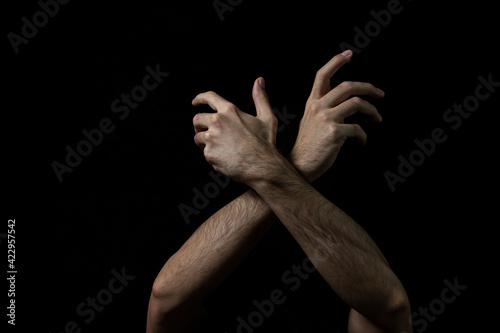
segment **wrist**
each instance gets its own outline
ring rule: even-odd
[[[307,163],[305,163],[301,160],[299,156],[295,151],[293,148],[287,158],[290,163],[294,166],[298,173],[300,173],[303,178],[309,182],[309,183],[313,181],[317,178],[314,173],[309,167],[308,169]]]
[[[277,190],[283,189],[287,186],[294,183],[307,184],[307,181],[300,171],[296,169],[289,157],[286,158],[276,151],[276,153],[266,159],[266,166],[263,172],[257,177],[246,183],[262,197],[265,192],[271,189]]]
[[[254,168],[252,177],[247,180],[246,183],[249,186],[257,192],[258,192],[256,188],[258,188],[270,183],[275,179],[276,175],[280,174],[286,167],[283,160],[283,156],[275,149],[273,149],[261,155],[258,167],[254,165],[255,166],[249,166],[249,168]]]

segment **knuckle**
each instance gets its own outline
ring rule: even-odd
[[[318,114],[318,118],[321,123],[325,123],[329,122],[332,118],[333,113],[326,111]]]
[[[362,86],[361,87],[365,92],[367,94],[377,94],[377,89],[373,84],[364,82]]]
[[[351,89],[353,87],[354,83],[355,82],[349,81],[344,81],[338,86],[344,89]]]
[[[223,106],[223,111],[229,114],[234,113],[236,113],[237,109],[235,105],[231,103],[228,103]]]
[[[221,114],[217,113],[216,114],[212,114],[210,118],[210,125],[213,127],[220,127],[222,123],[223,119],[222,120]]]
[[[196,114],[193,118],[193,124],[197,123],[200,119],[200,113]]]
[[[357,107],[363,104],[363,99],[357,96],[353,96],[355,97],[350,98],[350,102],[352,106]]]
[[[373,84],[365,82],[366,83],[364,83],[367,88],[371,90],[375,90],[377,89]]]
[[[318,113],[321,109],[322,108],[321,104],[317,101],[315,102],[313,102],[310,107],[310,111],[314,113]]]
[[[325,75],[325,71],[323,67],[319,69],[316,73],[316,78],[323,78]]]
[[[213,137],[212,133],[210,131],[206,131],[204,132],[203,133],[204,139],[207,143],[211,141],[212,141]]]
[[[359,124],[354,124],[355,133],[358,135],[361,140],[366,140],[367,136],[366,132],[365,132]]]
[[[337,138],[339,134],[339,124],[335,122],[332,122],[328,128],[329,130],[330,135],[334,138]]]

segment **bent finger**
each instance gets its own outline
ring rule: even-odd
[[[207,130],[209,127],[210,122],[210,118],[212,114],[208,113],[197,113],[193,118],[193,124],[195,132],[196,133]]]
[[[209,132],[207,131],[200,131],[202,132],[197,132],[194,137],[194,141],[196,145],[202,149],[204,149],[207,143]]]
[[[366,132],[357,124],[339,124],[338,127],[338,133],[340,136],[344,136],[348,138],[355,138],[359,143],[363,145],[366,144],[367,136]]]
[[[347,50],[342,53],[335,56],[316,73],[315,81],[314,81],[312,90],[310,95],[310,99],[316,100],[322,97],[331,90],[330,80],[335,73],[346,63],[349,61],[353,54],[351,50]]]
[[[355,97],[350,98],[335,107],[330,111],[332,115],[332,119],[337,122],[343,122],[345,118],[346,118],[358,112],[369,116],[371,120],[378,123],[382,121],[382,117],[374,105],[359,97],[355,96]]]
[[[368,95],[377,98],[382,98],[385,94],[382,90],[369,83],[363,82],[357,82],[345,81],[340,84],[323,97],[322,104],[329,107],[334,107],[348,99],[350,97],[356,95]]]
[[[223,107],[225,106],[232,105],[232,103],[231,103],[216,93],[212,91],[208,91],[210,92],[201,93],[196,96],[192,101],[192,105],[197,106],[205,104],[208,104],[213,110],[218,111]]]

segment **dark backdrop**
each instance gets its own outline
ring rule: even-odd
[[[245,186],[234,182],[222,187],[187,221],[180,212],[179,205],[193,206],[194,193],[212,182],[210,167],[193,141],[192,116],[209,108],[193,108],[190,103],[197,93],[214,90],[247,112],[254,112],[251,90],[254,79],[264,76],[273,107],[290,117],[280,121],[279,147],[285,154],[292,145],[316,71],[347,43],[357,48],[353,60],[333,77],[332,86],[346,80],[370,82],[385,90],[386,98],[374,102],[385,120],[377,126],[357,115],[349,121],[360,123],[368,133],[368,144],[363,147],[348,141],[332,169],[315,183],[317,189],[357,220],[377,242],[408,291],[418,332],[449,332],[486,329],[495,321],[496,287],[495,274],[497,206],[497,131],[494,115],[498,110],[498,89],[475,106],[478,76],[500,82],[498,67],[498,18],[494,4],[479,1],[438,5],[434,2],[402,0],[389,20],[380,13],[395,1],[252,1],[218,1],[232,8],[219,15],[212,1],[74,1],[51,8],[53,17],[38,15],[38,32],[18,45],[17,54],[8,36],[21,35],[25,17],[31,22],[42,7],[35,0],[4,4],[5,90],[3,113],[5,138],[2,245],[7,252],[7,219],[16,219],[16,331],[64,332],[66,327],[84,332],[144,332],[150,288],[162,265],[206,218],[245,190]],[[220,332],[237,332],[237,316],[245,318],[256,309],[252,302],[268,299],[271,291],[280,288],[287,299],[254,332],[345,332],[348,309],[315,272],[294,291],[282,276],[306,257],[282,225],[277,223],[231,277],[207,299],[207,307],[220,326]],[[108,118],[115,130],[103,136],[98,145],[59,181],[53,168],[54,161],[66,165],[67,145],[73,149],[104,120]],[[124,93],[139,92],[148,66],[164,73],[160,83],[126,116],[123,109],[115,114],[110,105]],[[418,160],[416,140],[427,142],[435,128],[441,128],[447,137],[424,161]],[[387,171],[397,174],[401,157],[408,160],[411,154],[420,165],[406,170],[406,181],[397,183],[393,192],[383,174]],[[461,121],[442,119],[447,110],[466,101],[476,110]],[[447,281],[468,287],[448,304],[441,298]],[[106,304],[92,312],[86,303],[97,296]],[[379,13],[385,27],[379,26],[373,13]],[[122,274],[123,286],[113,277]],[[368,27],[370,36],[359,35]]]

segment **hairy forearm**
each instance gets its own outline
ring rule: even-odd
[[[182,302],[188,299],[195,300],[201,299],[223,281],[238,265],[262,238],[269,228],[278,218],[267,204],[252,188],[246,192],[219,210],[200,226],[174,255],[169,259],[160,272],[155,282],[156,287],[161,290],[163,294],[171,295],[177,299],[177,303]],[[294,157],[288,157],[291,163],[295,162]],[[302,175],[309,180],[308,175]]]
[[[393,315],[400,312],[398,306],[404,303],[400,298],[406,297],[403,286],[390,268],[383,255],[369,235],[352,219],[339,208],[322,196],[301,177],[290,163],[276,153],[275,159],[269,163],[268,172],[264,177],[250,184],[271,208],[303,249],[326,281],[346,303],[381,327],[389,327],[395,319]]]
[[[179,302],[201,299],[225,279],[254,247],[276,219],[275,215],[267,205],[253,190],[249,190],[218,211],[200,226],[175,254],[168,260],[155,281],[155,285],[159,288],[164,288],[164,293],[169,294]]]

